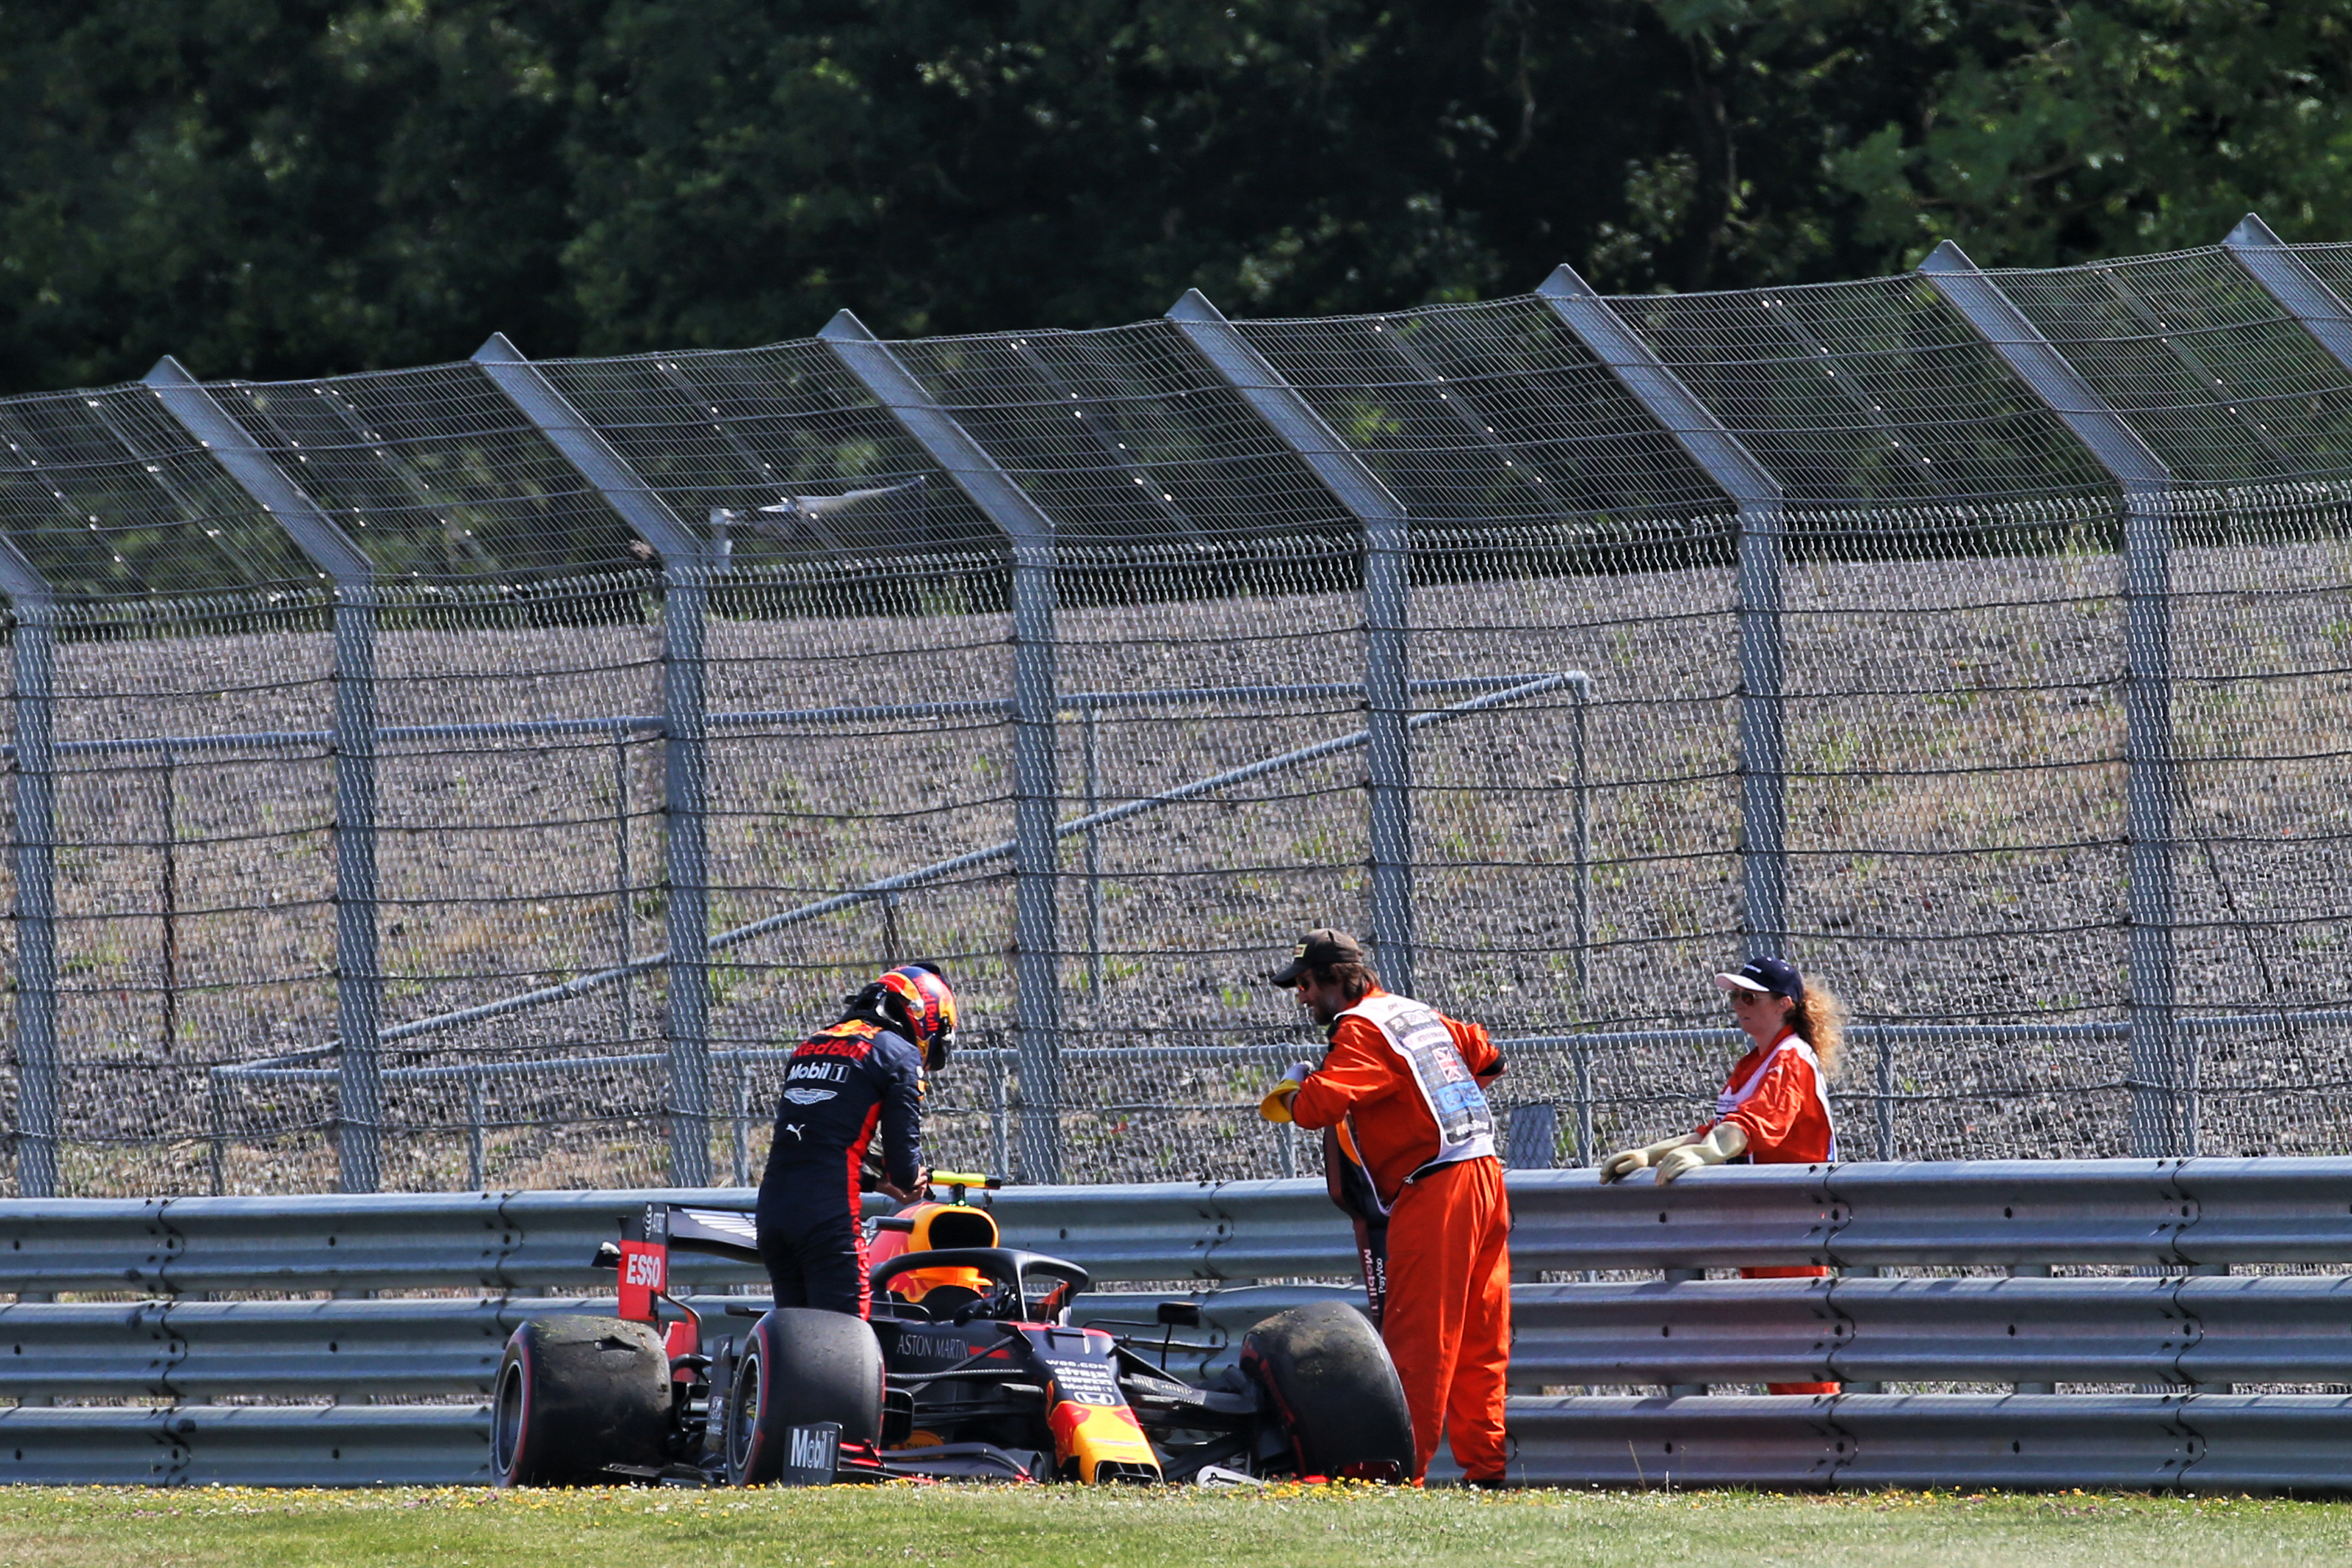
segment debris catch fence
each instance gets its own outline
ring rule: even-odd
[[[1748,952],[1788,952],[1853,1010],[1836,1093],[1847,1143],[1878,1158],[2350,1150],[2352,595],[2352,247],[2284,246],[2252,217],[2218,247],[2049,271],[1981,272],[1948,246],[1910,277],[1727,294],[1604,299],[1565,268],[1528,296],[1347,319],[1231,321],[1198,293],[1132,327],[881,342],[845,312],[816,338],[755,349],[534,362],[499,336],[467,363],[290,383],[201,382],[167,358],[142,384],[0,401],[0,592],[7,605],[5,1190],[19,1196],[706,1184],[757,1177],[782,1048],[881,965],[937,959],[964,998],[970,1050],[932,1086],[935,1152],[1043,1184],[1312,1174],[1320,1151],[1252,1114],[1266,1080],[1316,1042],[1263,974],[1303,928],[1360,931],[1388,981],[1494,1031],[1515,1163],[1553,1165],[1690,1122],[1732,1048],[1706,974]]]

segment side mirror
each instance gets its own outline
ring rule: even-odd
[[[591,1262],[591,1267],[604,1269],[618,1269],[623,1256],[617,1242],[606,1241],[600,1244]]]
[[[1202,1314],[1197,1302],[1164,1300],[1158,1304],[1156,1319],[1160,1324],[1197,1329],[1202,1321]]]

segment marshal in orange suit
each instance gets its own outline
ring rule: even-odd
[[[1416,1001],[1383,992],[1361,946],[1348,933],[1324,929],[1307,932],[1272,983],[1292,988],[1331,1039],[1322,1066],[1297,1063],[1261,1106],[1268,1119],[1339,1131],[1368,1175],[1387,1230],[1386,1303],[1375,1299],[1381,1332],[1403,1386],[1415,1436],[1415,1483],[1422,1482],[1444,1433],[1472,1485],[1500,1486],[1506,1473],[1506,1383],[1511,1331],[1507,1240],[1510,1218],[1484,1083],[1500,1074],[1503,1063],[1483,1027],[1445,1017]]]

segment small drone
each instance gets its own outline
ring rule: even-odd
[[[723,562],[730,558],[734,533],[747,530],[766,532],[788,541],[812,534],[823,543],[838,548],[842,542],[829,525],[835,516],[891,497],[911,495],[919,502],[927,477],[919,476],[894,485],[858,489],[834,495],[783,495],[778,502],[751,510],[713,507],[709,515],[718,557]]]

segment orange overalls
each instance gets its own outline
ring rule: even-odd
[[[1746,1085],[1771,1053],[1769,1065],[1742,1103],[1695,1130],[1702,1136],[1721,1122],[1737,1123],[1748,1135],[1747,1157],[1756,1163],[1822,1163],[1831,1160],[1834,1134],[1815,1070],[1798,1051],[1780,1049],[1794,1034],[1786,1029],[1769,1047],[1755,1047],[1734,1065],[1727,1078],[1727,1097]],[[1743,1279],[1824,1278],[1830,1270],[1820,1265],[1742,1268]],[[1768,1392],[1774,1394],[1835,1394],[1843,1386],[1838,1383],[1767,1384]]]
[[[1307,1078],[1290,1105],[1297,1125],[1318,1130],[1348,1119],[1359,1153],[1391,1214],[1388,1234],[1388,1296],[1381,1331],[1403,1384],[1414,1432],[1416,1484],[1423,1480],[1444,1430],[1468,1479],[1501,1479],[1505,1470],[1506,1382],[1510,1340],[1508,1209],[1499,1160],[1488,1155],[1455,1161],[1414,1176],[1443,1147],[1439,1128],[1411,1069],[1378,1026],[1360,1016],[1341,1016],[1323,1065]],[[1471,1073],[1487,1079],[1499,1070],[1500,1058],[1483,1027],[1446,1018],[1445,1025]]]

